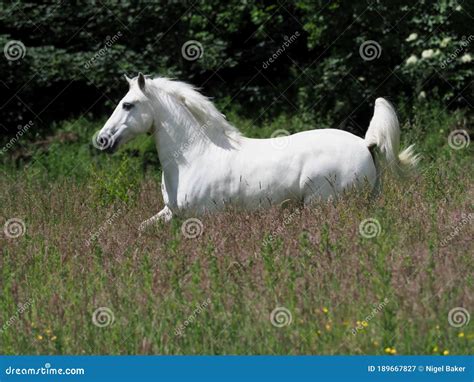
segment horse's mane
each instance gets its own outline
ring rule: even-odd
[[[184,105],[194,117],[200,125],[211,131],[217,132],[220,131],[230,138],[237,138],[241,136],[239,130],[228,122],[223,114],[219,112],[209,98],[199,93],[198,89],[189,84],[163,77],[156,77],[154,78],[147,78],[146,83],[147,87],[150,85],[156,93],[162,92]]]

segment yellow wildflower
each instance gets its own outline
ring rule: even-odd
[[[368,326],[368,322],[366,321],[362,321],[362,326],[367,327]]]
[[[41,341],[42,339],[43,341],[43,336],[41,335],[37,335],[36,338]]]
[[[328,314],[329,311],[327,307],[323,307],[322,310],[325,314]]]
[[[439,350],[438,346],[435,346],[432,351],[435,353],[439,351]]]
[[[448,351],[447,349],[443,351],[443,355],[446,355],[444,356],[449,355],[449,349]]]
[[[458,335],[459,338],[463,338],[465,336],[464,332],[460,332]]]
[[[397,352],[395,348],[388,347],[384,349],[385,353],[393,355],[395,355]]]

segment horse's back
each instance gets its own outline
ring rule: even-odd
[[[307,200],[309,195],[326,198],[346,188],[366,182],[373,186],[375,181],[376,171],[372,156],[363,139],[346,131],[334,129],[322,129],[305,131],[285,137],[269,139],[251,139],[246,141],[240,153],[241,161],[237,161],[236,168],[253,180],[259,179],[259,187],[265,186],[274,190],[271,194],[278,199],[288,198],[289,194],[295,195],[303,200]]]
[[[321,129],[305,131],[284,137],[266,139],[251,139],[245,144],[249,146],[241,152],[249,161],[253,159],[257,162],[283,162],[286,166],[304,170],[308,167],[322,173],[336,172],[342,175],[357,172],[363,168],[369,167],[368,170],[374,170],[375,168],[370,152],[363,138],[357,136],[346,131],[335,129]]]

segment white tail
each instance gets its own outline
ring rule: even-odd
[[[365,137],[365,140],[369,148],[377,147],[386,160],[387,164],[392,171],[396,173],[403,173],[415,167],[420,160],[419,155],[414,153],[414,144],[399,153],[400,139],[400,129],[398,119],[395,111],[393,107],[388,101],[383,98],[377,98],[375,102],[374,114],[371,121]]]

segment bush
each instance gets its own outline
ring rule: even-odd
[[[0,61],[2,118],[0,122],[11,135],[25,121],[34,119],[38,131],[43,135],[50,121],[85,115],[104,115],[126,90],[126,83],[120,79],[123,73],[134,74],[138,72],[172,76],[204,87],[204,93],[219,98],[224,96],[248,115],[272,116],[282,111],[317,117],[326,126],[338,126],[360,134],[365,130],[374,98],[381,95],[411,99],[419,97],[438,98],[453,109],[474,103],[467,86],[472,80],[471,50],[473,36],[466,36],[474,9],[474,3],[447,0],[436,2],[419,2],[401,1],[385,2],[360,0],[355,2],[301,0],[280,5],[273,2],[204,0],[196,2],[94,2],[78,5],[71,3],[41,5],[30,3],[0,4],[0,44],[6,49],[8,42],[19,41],[26,47],[18,56]],[[183,44],[196,39],[203,49],[201,58],[193,61],[187,60],[182,55]],[[375,56],[364,59],[359,50],[373,40],[371,47]]]

